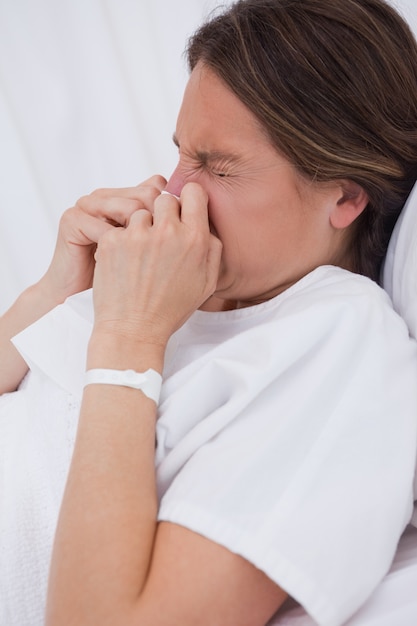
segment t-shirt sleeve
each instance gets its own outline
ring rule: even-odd
[[[179,459],[180,467],[161,498],[159,519],[182,525],[244,557],[296,599],[320,626],[335,626],[344,622],[359,608],[389,569],[400,535],[410,518],[417,435],[416,348],[400,318],[378,300],[360,293],[346,301],[334,294],[283,306],[277,319],[241,334],[190,371],[179,392],[179,400],[189,398],[186,413],[199,415],[196,426],[186,431],[165,461],[169,465],[173,457]],[[181,445],[193,452],[181,455]],[[170,410],[176,412],[175,401],[171,399]],[[211,408],[203,415],[205,403]]]

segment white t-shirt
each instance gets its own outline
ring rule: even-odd
[[[197,311],[171,339],[167,351],[157,430],[156,470],[160,501],[159,519],[181,524],[240,554],[264,572],[305,607],[320,626],[335,626],[347,620],[372,592],[389,568],[400,536],[412,514],[417,435],[417,348],[401,318],[392,310],[388,296],[374,282],[334,267],[318,268],[282,294],[261,305],[233,311],[214,313]],[[41,608],[54,526],[72,448],[81,393],[86,346],[91,328],[91,296],[86,292],[72,298],[15,338],[15,342],[33,369],[17,393],[5,396],[0,403],[0,469],[5,490],[5,505],[0,513],[0,539],[5,557],[0,563],[0,592],[5,598],[7,624],[16,625],[30,614],[33,626]],[[17,448],[24,467],[15,460]]]

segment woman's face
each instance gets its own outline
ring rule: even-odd
[[[341,244],[340,232],[332,228],[329,217],[335,202],[341,195],[340,187],[335,185],[321,188],[304,180],[290,163],[271,144],[254,116],[210,69],[198,63],[191,75],[180,110],[174,139],[179,149],[179,162],[168,183],[167,190],[178,196],[184,184],[191,181],[199,183],[207,192],[209,200],[209,216],[213,231],[222,240],[223,252],[216,296],[234,306],[247,306],[267,300],[281,292],[317,266],[336,262]]]

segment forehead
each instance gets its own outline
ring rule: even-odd
[[[219,149],[235,152],[237,148],[254,150],[257,144],[265,146],[270,143],[258,120],[252,113],[213,71],[199,62],[191,74],[185,90],[183,100],[178,117],[175,135],[180,145],[191,143],[204,150]]]

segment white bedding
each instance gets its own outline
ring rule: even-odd
[[[358,612],[344,626],[417,626],[417,529],[409,526],[400,541],[396,556],[389,572],[380,585]],[[311,619],[301,607],[294,607],[283,612],[272,620],[268,626],[315,626],[315,622]]]
[[[404,207],[394,230],[387,252],[383,273],[383,286],[391,297],[395,308],[406,322],[410,330],[411,335],[417,338],[417,182]]]

